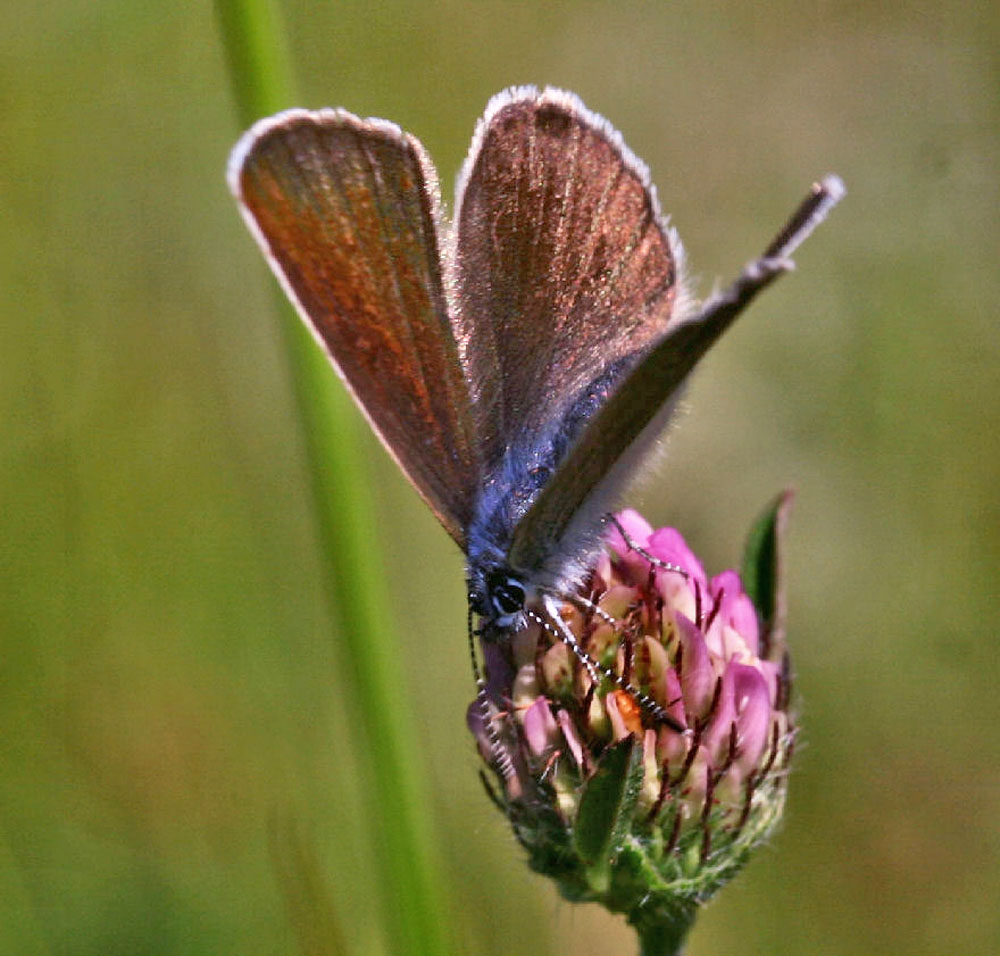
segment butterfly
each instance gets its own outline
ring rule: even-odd
[[[386,120],[359,118],[341,109],[290,110],[256,123],[238,142],[229,161],[229,183],[246,222],[278,279],[389,453],[467,558],[468,603],[487,639],[501,640],[523,625],[539,602],[564,638],[557,603],[592,567],[608,513],[645,451],[661,432],[688,374],[756,294],[792,266],[788,257],[844,192],[835,176],[817,185],[769,248],[729,288],[698,307],[686,292],[682,244],[661,211],[648,171],[611,125],[569,92],[520,86],[494,96],[480,120],[458,181],[452,219],[443,212],[435,168],[418,140]]]

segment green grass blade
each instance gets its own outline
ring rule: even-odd
[[[369,832],[378,836],[375,850],[382,892],[381,911],[392,952],[401,956],[445,956],[448,952],[444,919],[443,883],[437,871],[425,785],[415,757],[412,710],[408,709],[395,638],[387,618],[384,576],[373,542],[375,523],[367,478],[356,452],[360,420],[322,353],[288,304],[281,299],[281,326],[304,436],[318,537],[328,574],[330,601],[351,668],[344,680],[358,731],[359,765],[364,768]],[[277,12],[272,0],[216,0],[216,9],[228,61],[241,126],[246,127],[261,117],[293,105],[291,72]]]

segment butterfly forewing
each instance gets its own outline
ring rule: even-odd
[[[678,272],[680,248],[661,216],[645,168],[626,148],[617,132],[568,93],[522,88],[495,97],[481,122],[460,180],[456,205],[452,267],[457,295],[459,337],[474,402],[487,473],[493,473],[511,444],[531,445],[565,415],[583,391],[594,383],[624,372],[669,323],[679,294]]]
[[[385,446],[455,540],[462,546],[481,477],[480,458],[474,438],[471,404],[444,296],[437,230],[439,207],[435,171],[418,143],[390,123],[360,119],[340,109],[311,112],[295,110],[259,123],[240,141],[231,158],[230,184],[250,225],[284,287],[329,354]]]

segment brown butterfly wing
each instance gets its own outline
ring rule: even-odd
[[[614,392],[584,426],[559,467],[516,528],[508,554],[513,567],[537,569],[556,551],[573,552],[573,532],[580,533],[585,544],[588,529],[580,526],[607,504],[593,504],[624,478],[621,472],[630,464],[626,453],[641,441],[650,426],[655,429],[660,410],[672,408],[671,400],[689,373],[756,296],[782,274],[793,267],[789,257],[846,193],[842,182],[833,175],[816,184],[759,259],[749,265],[730,287],[708,300],[695,316],[670,328],[618,384]]]
[[[237,145],[230,162],[230,184],[250,227],[302,317],[317,336],[384,445],[454,539],[463,546],[482,471],[474,437],[471,404],[444,296],[437,229],[440,212],[435,171],[419,143],[390,123],[361,119],[341,110],[293,111],[259,122]]]
[[[634,443],[642,450],[648,443],[641,440],[648,425],[658,432],[663,425],[659,412],[672,410],[674,397],[690,372],[758,292],[789,267],[785,261],[765,260],[751,280],[744,276],[733,288],[709,301],[698,316],[671,329],[642,358],[587,423],[555,473],[515,529],[508,554],[512,566],[526,570],[540,569],[553,553],[573,552],[587,546],[591,527],[610,506],[616,491],[626,484],[635,462],[626,454]]]
[[[625,372],[647,345],[662,334],[676,311],[680,247],[661,215],[645,167],[627,150],[619,134],[571,94],[523,87],[495,96],[478,128],[457,191],[454,239],[450,261],[458,308],[458,334],[470,382],[487,473],[494,473],[508,447],[542,436],[583,391],[612,367]]]

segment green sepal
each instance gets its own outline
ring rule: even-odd
[[[741,570],[742,583],[759,615],[762,627],[760,657],[772,660],[780,659],[784,651],[784,626],[785,608],[782,542],[794,496],[792,489],[786,489],[773,500],[757,519],[751,529],[746,542]]]
[[[587,781],[582,789],[573,835],[574,846],[587,871],[588,881],[595,892],[605,892],[610,878],[610,867],[617,848],[628,833],[636,800],[641,788],[644,773],[641,749],[630,735],[621,741],[607,748],[601,758],[594,773]]]

